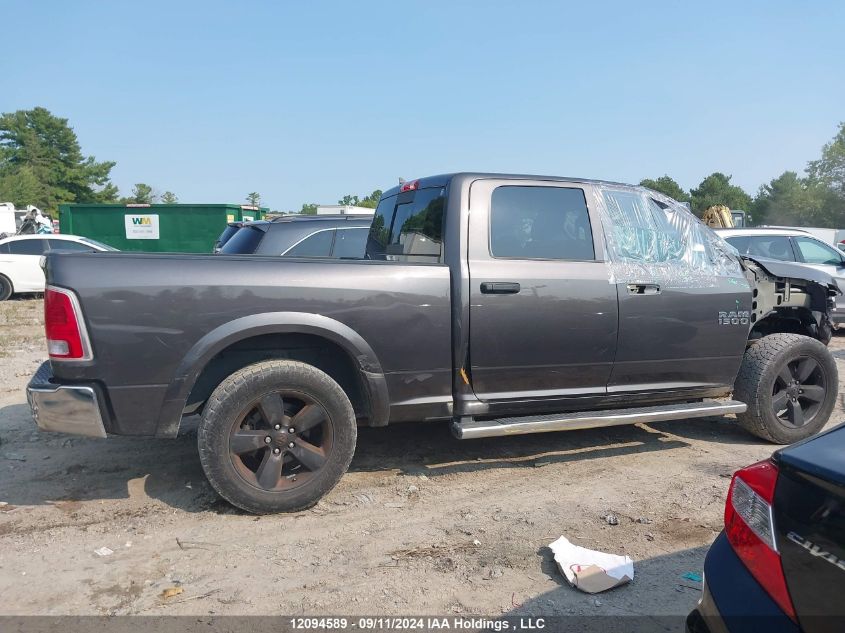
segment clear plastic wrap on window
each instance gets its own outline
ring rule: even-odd
[[[657,284],[667,287],[709,287],[717,285],[720,278],[745,279],[734,249],[693,215],[686,207],[663,195],[646,188],[620,185],[600,185],[595,188],[596,201],[605,235],[610,283]]]

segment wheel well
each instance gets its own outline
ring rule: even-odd
[[[275,359],[288,359],[303,362],[322,370],[338,383],[350,399],[357,418],[365,421],[370,419],[369,401],[360,370],[352,357],[339,345],[315,335],[301,334],[266,334],[243,339],[221,351],[208,362],[196,380],[186,402],[186,411],[199,413],[214,389],[228,376],[242,368],[260,361]]]
[[[750,334],[750,340],[775,333],[792,333],[810,336],[815,338],[817,334],[817,327],[816,322],[811,311],[806,308],[797,307],[783,309],[776,311],[755,323]]]

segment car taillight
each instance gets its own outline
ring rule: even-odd
[[[401,184],[400,188],[400,192],[412,191],[417,189],[419,186],[419,180],[413,180],[411,181],[406,181]]]
[[[45,328],[48,346],[48,352],[51,359],[78,360],[87,360],[91,358],[90,348],[81,315],[78,302],[73,292],[49,286],[45,289],[44,302]]]
[[[744,564],[759,583],[791,619],[796,620],[794,609],[786,584],[776,539],[772,508],[772,504],[778,472],[776,465],[770,460],[765,460],[738,471],[734,474],[728,494],[725,510],[725,533],[732,547]]]

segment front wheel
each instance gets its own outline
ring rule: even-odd
[[[4,301],[9,299],[13,293],[13,288],[10,280],[4,276],[0,274],[0,301]]]
[[[734,387],[734,398],[748,404],[747,412],[737,415],[739,423],[752,434],[775,443],[789,444],[818,433],[828,421],[835,405],[838,386],[838,374],[835,360],[825,345],[810,337],[794,334],[777,333],[762,338],[746,350]]]
[[[326,374],[312,366],[295,361],[279,360],[256,363],[232,374],[217,387],[207,402],[198,431],[198,445],[201,462],[208,480],[220,496],[241,509],[258,514],[297,511],[311,506],[334,487],[347,469],[354,453],[357,435],[356,419],[351,403],[339,385]]]

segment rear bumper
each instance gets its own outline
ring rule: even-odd
[[[50,362],[44,362],[27,385],[27,398],[31,408],[34,421],[40,430],[95,437],[106,437],[101,407],[102,397],[97,387],[92,385],[62,385],[54,383]]]
[[[751,574],[734,551],[723,532],[719,535],[706,556],[704,568],[704,585],[701,601],[686,620],[687,633],[800,633],[800,629],[778,606]]]
[[[702,591],[702,596],[696,608],[688,616],[686,622],[686,633],[730,633],[726,627],[725,623],[720,614],[705,579]]]

